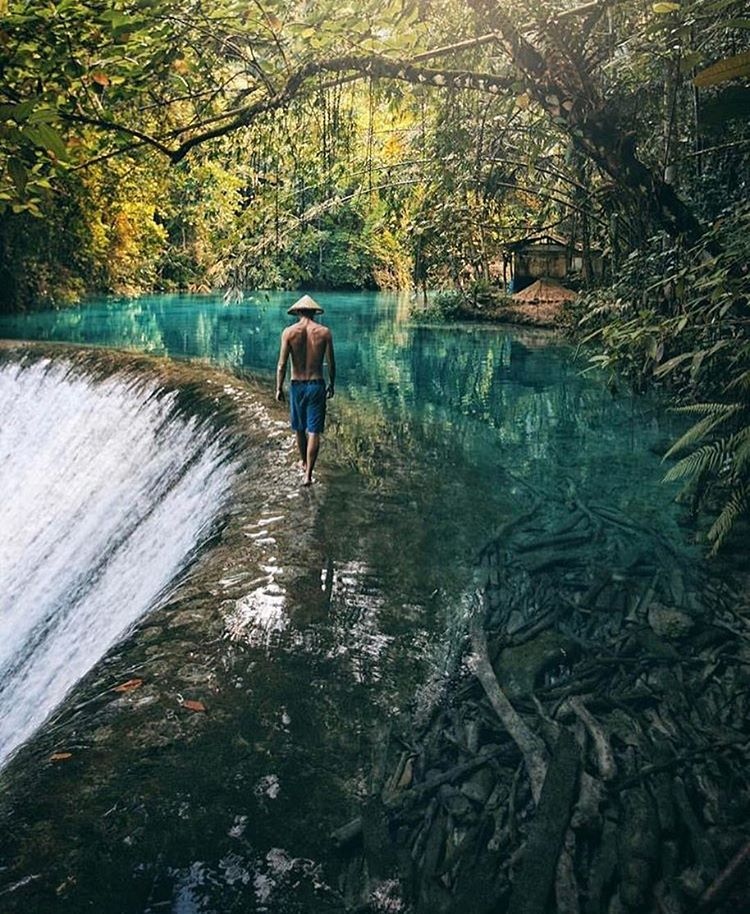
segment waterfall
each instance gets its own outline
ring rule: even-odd
[[[158,604],[206,537],[228,494],[234,469],[227,460],[227,450],[213,426],[182,414],[176,407],[176,394],[159,391],[156,384],[119,375],[96,379],[64,362],[44,360],[26,366],[12,363],[0,364],[0,766],[40,726],[74,685],[147,612]]]

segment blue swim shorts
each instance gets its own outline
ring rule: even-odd
[[[294,431],[305,431],[309,433],[322,433],[324,430],[327,399],[324,379],[306,380],[291,380],[290,399],[291,427]]]

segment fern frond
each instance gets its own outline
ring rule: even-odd
[[[692,357],[693,353],[687,352],[671,358],[665,362],[661,363],[658,367],[654,369],[654,377],[661,377],[668,373],[672,370]]]
[[[739,405],[733,404],[721,411],[712,411],[688,429],[669,449],[664,455],[663,459],[667,459],[695,444],[702,439],[711,431],[724,422],[739,410]],[[713,405],[711,404],[699,404],[703,405]]]
[[[748,370],[743,372],[729,382],[725,388],[727,391],[732,390],[738,390],[744,392],[750,391],[750,370]]]
[[[735,411],[741,408],[742,404],[734,403],[728,403],[714,402],[712,403],[698,403],[675,407],[673,411],[681,413],[703,415],[714,415],[730,409]]]
[[[734,525],[739,518],[747,512],[750,503],[748,497],[748,487],[746,485],[733,491],[729,499],[707,534],[708,538],[713,544],[711,554],[716,554]]]
[[[733,449],[733,473],[735,477],[742,477],[750,463],[750,426],[746,426],[734,436]]]
[[[711,473],[717,471],[731,453],[730,438],[724,438],[700,448],[676,463],[664,476],[664,481],[673,481],[692,476],[698,473]]]

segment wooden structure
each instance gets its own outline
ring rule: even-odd
[[[538,279],[549,278],[561,280],[584,275],[584,251],[557,235],[543,234],[537,236],[524,238],[507,244],[503,253],[503,279],[506,289],[518,293]],[[601,256],[599,252],[589,252],[589,272],[598,275],[601,270]]]

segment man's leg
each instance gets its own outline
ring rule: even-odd
[[[296,432],[296,438],[300,456],[301,463],[303,470],[306,469],[307,461],[307,453],[308,445],[306,432],[303,430]]]
[[[312,484],[312,474],[318,454],[320,445],[320,434],[315,432],[308,432],[307,437],[306,466],[306,473],[304,483],[305,487]]]

